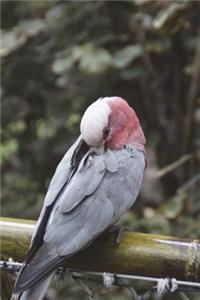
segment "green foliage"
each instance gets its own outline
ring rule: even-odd
[[[91,1],[87,2],[71,1],[2,1],[2,42],[0,53],[2,60],[2,145],[1,150],[2,172],[2,214],[6,216],[37,218],[50,179],[60,159],[79,133],[79,123],[84,109],[92,102],[102,96],[120,95],[129,101],[140,117],[147,139],[147,154],[148,168],[141,196],[131,212],[124,217],[124,222],[133,225],[136,231],[155,232],[187,237],[200,237],[198,220],[200,216],[199,204],[199,184],[197,183],[182,194],[177,191],[183,184],[195,176],[199,161],[198,157],[160,179],[156,179],[151,175],[155,169],[161,168],[176,160],[185,153],[196,153],[200,144],[199,123],[199,108],[193,104],[192,123],[188,123],[188,107],[193,100],[197,103],[198,94],[195,82],[195,73],[198,67],[197,50],[200,6],[198,1],[133,1]],[[190,89],[194,89],[191,99]],[[154,159],[150,158],[153,152]]]
[[[8,141],[3,143],[1,146],[1,158],[2,162],[4,162],[9,159],[12,155],[13,154],[17,152],[18,147],[17,140],[15,139],[9,139]]]
[[[3,120],[1,156],[3,175],[3,214],[16,216],[36,218],[41,206],[41,199],[44,195],[53,172],[60,159],[79,132],[79,123],[84,109],[94,100],[105,95],[120,95],[128,100],[133,106],[141,119],[148,142],[147,152],[149,168],[160,168],[179,158],[184,153],[183,144],[185,137],[184,130],[188,104],[188,93],[195,70],[194,60],[198,36],[197,28],[199,23],[198,13],[199,3],[184,2],[151,4],[145,1],[143,4],[132,1],[114,2],[62,2],[50,1],[8,2],[4,1],[2,7],[2,45],[1,50],[3,73],[2,82]],[[149,199],[149,194],[153,195],[150,183],[150,193],[142,192],[142,205],[137,204],[134,210],[139,216],[143,215],[141,227],[136,228],[151,231],[160,223],[163,233],[177,233],[177,228],[167,224],[177,212],[186,213],[182,210],[183,202],[177,192],[178,187],[196,174],[195,168],[189,163],[158,181],[161,186],[161,192],[156,189],[155,195],[159,200]],[[197,129],[198,111],[195,107],[193,135],[188,151],[196,151],[199,141]],[[23,202],[36,209],[22,212]],[[155,224],[151,227],[151,220],[146,211],[151,210]],[[163,201],[170,204],[166,211],[160,207]],[[153,152],[156,158],[152,163],[149,150]],[[186,198],[195,198],[188,190]],[[12,205],[13,200],[19,205],[13,210]],[[153,180],[149,178],[145,179],[144,186]]]
[[[139,45],[130,45],[116,51],[114,54],[114,65],[118,68],[124,68],[131,64],[131,62],[132,62],[139,57],[141,57],[143,53],[143,48]]]

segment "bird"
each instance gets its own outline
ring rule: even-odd
[[[140,191],[146,165],[145,145],[146,141],[140,122],[133,108],[123,98],[116,96],[100,98],[91,104],[84,113],[80,123],[80,135],[61,160],[50,182],[31,242],[30,246],[16,280],[12,296],[13,300],[42,300],[56,271],[66,258],[70,257],[84,249],[111,226],[115,224],[120,218],[134,203]]]

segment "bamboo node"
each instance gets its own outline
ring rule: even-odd
[[[197,282],[200,278],[199,279],[200,270],[200,248],[199,241],[197,240],[193,240],[190,245],[190,251],[188,267],[188,276],[191,277],[193,277]]]

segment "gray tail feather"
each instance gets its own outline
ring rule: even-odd
[[[62,259],[58,258],[51,261],[46,264],[45,263],[41,265],[30,264],[26,265],[19,274],[12,293],[18,295],[27,290],[32,288],[48,277],[56,270],[60,263],[60,260],[62,263]]]
[[[54,257],[48,254],[45,247],[41,247],[37,253],[31,261],[23,266],[20,271],[13,290],[13,294],[15,295],[19,295],[25,291],[30,289],[44,280],[51,275],[58,266],[62,263],[63,259],[63,257]]]
[[[55,270],[50,276],[45,279],[41,281],[31,288],[25,291],[20,294],[13,294],[11,300],[41,300],[43,299],[48,288],[52,279],[52,278],[56,272]]]

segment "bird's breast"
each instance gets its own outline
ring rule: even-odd
[[[123,213],[129,209],[134,203],[137,197],[140,190],[143,178],[145,166],[145,157],[143,152],[131,146],[125,149],[117,151],[113,151],[113,155],[114,155],[118,165],[118,170],[113,173],[107,172],[104,178],[102,183],[102,187],[104,187],[104,191],[105,197],[110,199],[114,208],[115,214],[115,219],[119,219]]]

